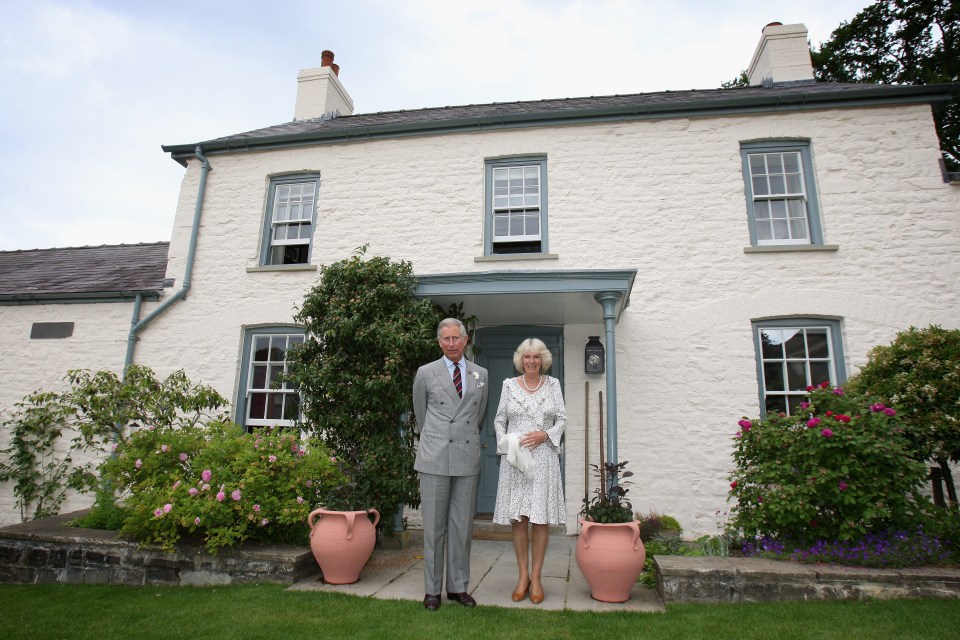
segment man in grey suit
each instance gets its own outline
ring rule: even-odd
[[[487,402],[487,371],[463,358],[468,338],[463,322],[448,317],[438,325],[437,335],[443,358],[419,367],[413,386],[413,400],[419,438],[415,467],[420,477],[421,506],[424,522],[424,547],[425,609],[434,610],[440,608],[444,571],[444,537],[446,533],[446,586],[448,598],[468,607],[476,606],[476,602],[468,592],[470,568],[470,550],[481,454],[480,429]]]

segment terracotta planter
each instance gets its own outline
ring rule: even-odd
[[[607,602],[624,602],[630,598],[631,591],[644,567],[646,553],[639,535],[639,523],[635,521],[625,523],[603,524],[580,520],[581,530],[576,547],[576,559],[579,567],[591,589],[591,596],[597,600]]]
[[[324,581],[333,584],[350,584],[358,581],[360,572],[370,558],[376,542],[375,524],[379,521],[380,514],[375,508],[364,511],[332,511],[320,508],[311,512],[308,517],[311,550],[321,569]],[[374,514],[373,522],[369,519],[368,514]]]

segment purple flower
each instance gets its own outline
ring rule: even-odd
[[[871,404],[869,407],[870,411],[876,413],[884,411],[885,407],[883,404],[879,403],[874,403],[876,404]]]
[[[832,391],[835,395],[840,396],[844,395],[843,389],[839,387],[835,387]]]
[[[195,526],[196,525],[198,525],[202,522],[201,521],[199,517],[196,517],[194,521]]]
[[[749,430],[752,426],[752,422],[750,420],[744,419],[739,420],[737,424],[745,430]]]
[[[206,469],[202,472],[201,477],[203,482],[209,482],[212,476],[212,473],[210,469]]]
[[[808,421],[807,420],[806,426],[811,429],[812,429],[818,426],[821,422],[822,421],[818,418],[813,418]]]
[[[833,434],[832,430],[828,428],[826,428],[822,430],[821,435],[826,438],[830,438]]]
[[[142,460],[137,458],[134,464],[135,468],[140,469],[142,466]]]
[[[179,453],[179,458],[181,462],[186,462],[188,458],[188,455],[184,452]]]
[[[896,411],[892,408],[886,407],[883,411],[886,415],[891,416],[892,416],[896,415]]]
[[[305,486],[308,487],[312,487],[313,482],[311,481],[313,480],[308,479],[307,481],[306,479]]]
[[[188,491],[188,493],[192,496],[196,496],[199,492],[197,488],[193,487],[191,487]]]
[[[154,516],[158,518],[163,517],[164,513],[162,509],[158,508],[154,511]]]
[[[809,408],[810,404],[810,403],[806,401],[802,401],[799,405],[801,409],[805,409]]]
[[[840,491],[844,491],[848,488],[848,484],[842,481],[840,481],[838,487]]]
[[[216,499],[218,502],[222,502],[225,498],[226,497],[224,492],[223,491],[219,491],[216,495]]]
[[[168,450],[168,445],[164,444],[161,447],[161,451],[162,453],[166,453]]]
[[[234,501],[238,501],[241,500],[241,493],[239,489],[235,490],[231,493],[231,497]]]

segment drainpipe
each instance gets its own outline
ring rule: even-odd
[[[142,302],[142,298],[139,294],[135,301],[128,340],[123,372],[125,377],[127,369],[132,364],[138,333],[158,317],[167,311],[170,307],[181,299],[185,299],[192,282],[192,274],[204,197],[210,165],[207,159],[202,152],[201,145],[195,148],[195,157],[202,162],[200,178],[194,216],[189,244],[184,277],[182,287],[170,297],[165,300],[147,316],[141,320],[140,313]]]
[[[617,418],[615,325],[614,326],[616,306],[623,294],[619,292],[601,292],[594,295],[595,300],[602,305],[605,328],[606,346],[606,388],[607,430],[607,451],[606,460],[610,463],[618,463],[617,440]]]

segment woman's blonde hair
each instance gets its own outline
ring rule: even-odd
[[[513,356],[513,362],[516,370],[522,372],[522,358],[524,354],[533,351],[537,352],[541,358],[541,373],[547,372],[552,364],[552,354],[543,342],[536,338],[529,338],[520,343]]]

